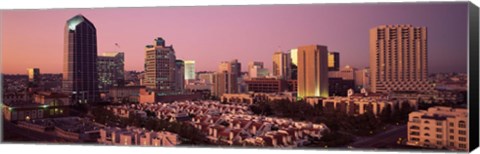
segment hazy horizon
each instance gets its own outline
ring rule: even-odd
[[[286,51],[299,46],[313,44],[327,45],[330,51],[340,52],[340,66],[350,65],[359,68],[369,67],[369,29],[379,25],[394,24],[408,24],[427,27],[428,35],[428,51],[429,73],[446,72],[466,73],[467,69],[467,2],[454,2],[449,3],[368,4],[323,4],[279,5],[223,6],[173,7],[123,8],[68,9],[26,10],[0,10],[2,69],[3,74],[26,74],[27,68],[39,68],[41,73],[62,73],[63,65],[63,53],[64,27],[67,20],[78,14],[82,14],[94,24],[97,30],[98,53],[117,51],[125,52],[125,70],[133,70],[142,71],[144,65],[145,45],[152,44],[155,37],[163,37],[168,45],[173,45],[178,60],[196,60],[196,71],[215,71],[221,61],[239,60],[242,64],[242,71],[246,71],[247,63],[251,61],[261,61],[271,71],[273,53],[279,50]]]

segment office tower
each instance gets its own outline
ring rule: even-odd
[[[227,61],[222,61],[220,65],[219,66],[219,72],[226,71],[230,73],[235,75],[237,78],[241,77],[241,63],[239,63],[237,59],[233,59],[235,60]]]
[[[467,109],[436,106],[434,107],[428,108],[428,110],[422,110],[411,112],[409,115],[407,127],[408,129],[407,145],[421,147],[433,148],[442,149],[457,150],[468,151],[469,147],[468,132],[468,111]]]
[[[191,60],[185,60],[184,63],[185,73],[184,71],[185,76],[185,80],[192,80],[196,79],[195,76],[195,61]]]
[[[175,91],[179,93],[182,93],[184,91],[185,83],[185,75],[186,77],[185,72],[186,74],[185,67],[185,62],[182,60],[178,60],[174,61],[176,62],[175,68],[176,72],[175,81],[176,87],[175,85],[176,90]],[[195,76],[195,74],[192,75]]]
[[[328,70],[331,71],[339,71],[340,65],[340,56],[338,52],[329,52],[328,55]]]
[[[96,28],[88,19],[81,15],[77,15],[67,21],[65,26],[64,45],[63,83],[62,87],[64,92],[72,96],[71,99],[72,103],[92,103],[99,99],[98,83],[97,60],[97,51]]]
[[[264,66],[263,62],[249,62],[248,67],[248,74],[249,78],[259,78],[268,76],[268,69],[265,69]]]
[[[383,25],[370,29],[370,55],[371,87],[372,92],[377,92],[386,93],[394,91],[430,91],[433,87],[428,82],[427,78],[428,74],[427,36],[427,27],[414,27],[411,25]]]
[[[298,59],[297,52],[298,54],[298,49],[294,48],[296,49],[291,49],[290,51],[291,63],[296,66],[297,66]]]
[[[355,80],[355,72],[357,69],[348,65],[346,65],[346,66],[337,71],[329,71],[328,74],[329,78],[341,78],[345,80]]]
[[[248,92],[265,93],[280,93],[288,90],[288,85],[287,81],[282,79],[268,78],[254,78],[250,79],[245,81],[245,82],[247,86]]]
[[[370,85],[370,73],[369,68],[363,68],[365,69],[360,69],[355,71],[355,86],[357,91],[362,89],[363,88],[367,89],[365,90],[370,90],[369,83]]]
[[[229,92],[227,93],[235,93],[239,92],[240,89],[239,86],[238,86],[241,79],[241,65],[236,58],[235,60],[227,61],[223,61],[219,66],[219,68],[218,72],[223,73],[221,72],[225,72],[229,74],[228,76],[232,78],[232,79],[227,80],[232,82],[233,83],[228,85],[229,87],[227,91]]]
[[[28,76],[29,81],[37,84],[40,82],[40,72],[39,68],[29,68],[28,70],[27,68]]]
[[[272,70],[273,76],[275,76],[279,79],[289,80],[291,77],[291,65],[292,61],[290,55],[290,53],[276,52],[275,52],[272,58],[273,64]]]
[[[176,59],[174,50],[173,46],[166,46],[163,38],[159,37],[154,40],[154,45],[146,45],[145,68],[145,73],[144,77],[143,84],[148,89],[156,91],[158,95],[167,95],[172,93],[176,90],[175,78],[176,70],[175,72],[176,63]]]
[[[329,91],[329,96],[347,96],[348,93],[347,93],[349,89],[354,89],[355,87],[355,81],[353,80],[347,80],[342,78],[336,77],[329,77],[328,80],[328,84],[329,88],[328,93]]]
[[[327,46],[315,45],[310,45],[308,46],[302,46],[298,48],[298,77],[297,81],[298,83],[298,97],[302,98],[309,97],[328,97],[328,53]]]
[[[238,89],[238,85],[236,77],[234,74],[230,73],[227,71],[219,71],[221,72],[216,72],[214,76],[214,86],[213,95],[219,97],[226,93],[237,93]]]
[[[97,64],[99,91],[102,92],[106,92],[108,91],[110,87],[124,86],[125,82],[124,63],[124,53],[122,52],[106,52],[108,53],[103,53],[97,56]]]
[[[297,55],[298,49],[292,49],[290,50],[291,64],[291,79],[293,80],[297,80],[297,67],[298,57]]]
[[[215,73],[213,72],[199,72],[198,75],[198,79],[202,82],[207,83],[205,84],[210,84],[214,83],[214,77]]]

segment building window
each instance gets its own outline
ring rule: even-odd
[[[459,144],[459,147],[465,149],[466,148],[466,144]]]
[[[464,137],[459,137],[459,141],[461,141],[465,142],[466,140],[466,138]]]
[[[437,128],[436,131],[438,132],[442,132],[442,128]]]
[[[442,126],[443,122],[442,124],[442,121],[438,121],[436,122],[437,126]]]
[[[466,131],[464,130],[459,130],[458,134],[459,133],[461,135],[466,135]]]
[[[419,130],[419,127],[417,126],[411,126],[410,129],[417,130]]]
[[[436,137],[438,138],[442,138],[442,135],[441,134],[437,134]]]
[[[454,127],[454,123],[452,122],[450,122],[449,125],[450,127]]]
[[[425,120],[424,122],[425,124],[429,124],[429,121]]]
[[[450,133],[454,133],[454,130],[452,129],[449,130]]]
[[[466,128],[466,123],[463,121],[459,121],[458,125],[459,125],[460,128]]]
[[[454,140],[454,136],[450,136],[450,140]]]
[[[430,130],[429,127],[424,127],[424,130]]]
[[[442,141],[437,141],[437,145],[442,145]]]

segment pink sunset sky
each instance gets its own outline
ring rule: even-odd
[[[237,59],[241,62],[244,72],[249,61],[263,61],[267,68],[271,69],[273,52],[280,50],[285,51],[303,45],[315,44],[326,45],[330,51],[340,52],[341,66],[350,65],[359,68],[368,67],[369,55],[369,29],[382,24],[411,24],[415,26],[427,26],[428,32],[429,72],[467,72],[467,2],[456,2],[454,3],[380,4],[332,4],[286,5],[230,6],[174,7],[124,8],[72,9],[28,10],[4,10],[0,11],[2,73],[13,74],[25,74],[27,68],[40,68],[41,73],[61,73],[63,65],[63,47],[64,27],[67,19],[81,13],[97,27],[98,53],[120,51],[125,53],[125,70],[143,70],[145,45],[151,44],[156,37],[163,37],[168,45],[173,44],[178,59],[196,60],[196,71],[215,71],[220,62]],[[115,43],[119,44],[120,48],[116,47]]]

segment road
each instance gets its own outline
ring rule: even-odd
[[[368,137],[352,143],[348,146],[350,146],[354,148],[386,148],[390,147],[391,148],[395,147],[400,147],[401,146],[396,146],[398,138],[406,139],[407,135],[407,126],[405,125],[399,125],[401,126],[396,126],[384,132],[378,134],[371,137]]]

